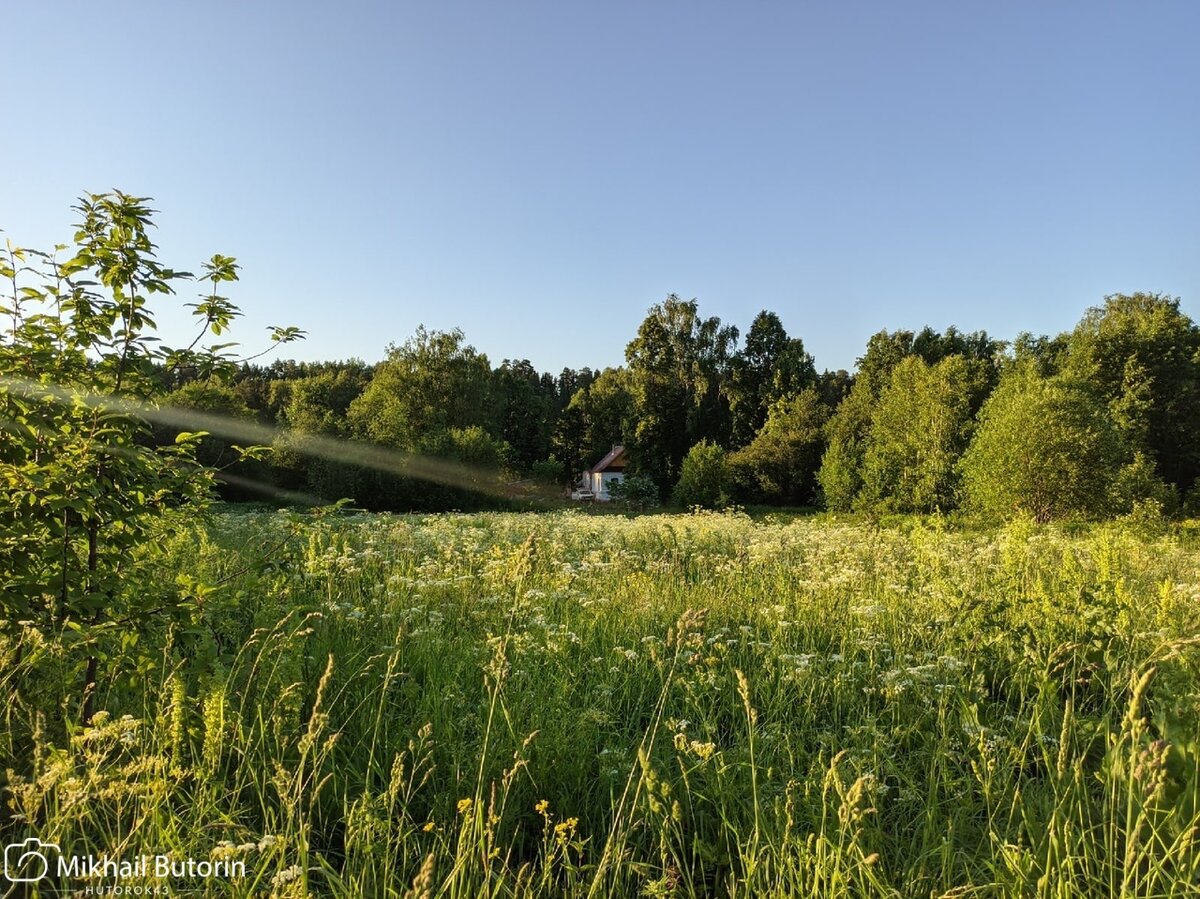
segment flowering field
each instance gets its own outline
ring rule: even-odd
[[[193,584],[207,626],[166,636],[155,663],[109,688],[94,728],[59,737],[27,696],[11,702],[0,740],[10,818],[77,852],[163,852],[244,863],[244,879],[204,884],[207,893],[360,896],[1197,896],[1200,882],[1200,542],[1194,530],[1148,533],[1113,524],[1073,533],[1018,524],[998,532],[962,532],[911,519],[887,527],[822,518],[753,521],[741,513],[626,518],[572,513],[349,517],[304,522],[266,513],[217,515],[205,524],[174,523],[161,576]],[[24,644],[0,645],[0,684],[11,693],[40,648],[32,634]]]

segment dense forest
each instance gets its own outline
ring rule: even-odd
[[[200,448],[200,461],[223,468],[222,493],[229,499],[293,496],[323,501],[347,498],[367,509],[407,511],[494,506],[509,500],[303,451],[304,434],[352,440],[496,473],[515,488],[530,483],[562,491],[615,444],[625,444],[631,465],[626,491],[642,507],[663,503],[719,507],[731,504],[810,505],[837,511],[930,512],[962,508],[1000,518],[1019,511],[1039,519],[1195,511],[1200,470],[1200,328],[1167,295],[1138,294],[1109,296],[1066,334],[998,340],[983,332],[882,330],[871,337],[854,371],[817,371],[812,356],[772,311],[759,312],[745,334],[673,294],[650,309],[626,349],[624,367],[540,372],[526,359],[492,363],[457,331],[418,331],[375,365],[347,362],[243,364],[227,378],[179,366],[168,376],[166,404],[279,427],[269,454],[238,459],[231,440],[209,435]],[[169,442],[174,432],[164,426],[159,439]]]

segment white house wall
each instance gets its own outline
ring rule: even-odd
[[[623,472],[617,471],[613,472],[584,472],[578,485],[583,489],[592,491],[599,500],[607,500],[611,499],[608,491],[611,484],[619,482],[624,478]]]
[[[611,498],[608,492],[609,486],[614,483],[619,483],[623,478],[623,473],[619,472],[606,472],[596,474],[600,480],[599,490],[596,491],[598,499],[607,500]]]

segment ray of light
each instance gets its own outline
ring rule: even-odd
[[[546,486],[508,480],[498,470],[346,439],[297,431],[221,414],[171,406],[158,406],[128,397],[106,395],[45,383],[0,377],[0,389],[32,399],[47,399],[63,403],[81,404],[104,412],[117,413],[188,431],[202,431],[248,445],[271,445],[279,441],[293,451],[309,456],[507,499],[519,498],[535,502],[550,502],[560,497],[559,491]]]

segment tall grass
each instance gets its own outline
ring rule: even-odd
[[[944,897],[1196,896],[1200,889],[1200,542],[1193,531],[1151,534],[1112,524],[1070,534],[1021,524],[990,534],[947,530],[934,520],[881,527],[826,518],[757,522],[737,513],[625,518],[563,514],[327,518],[290,533],[284,515],[221,515],[206,523],[178,521],[162,541],[162,575],[221,585],[204,596],[206,627],[164,639],[158,662],[112,685],[93,728],[69,731],[43,673],[53,668],[53,646],[0,644],[0,686],[11,696],[0,741],[6,775],[4,843],[33,833],[80,853],[242,858],[246,879],[187,883],[204,894],[303,896],[785,896]]]

